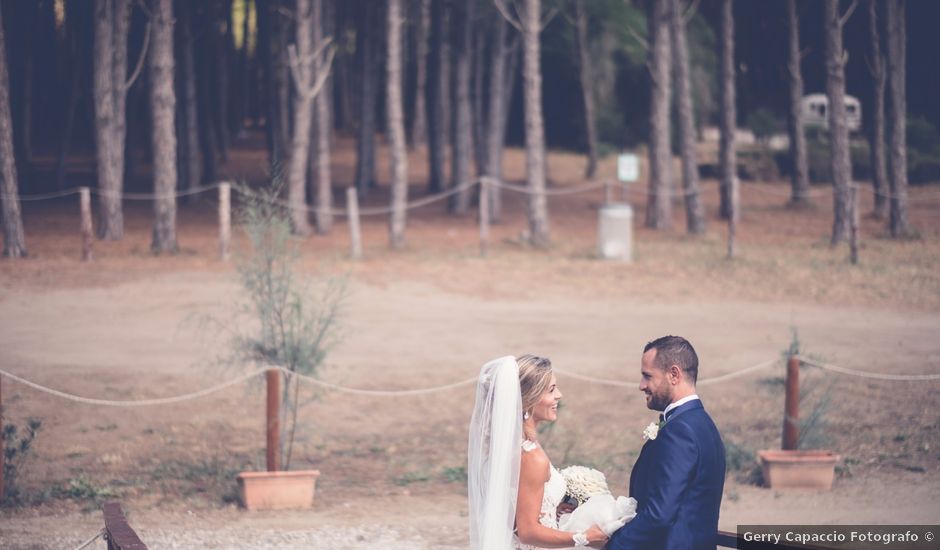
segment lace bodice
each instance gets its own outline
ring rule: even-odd
[[[566,493],[566,483],[564,478],[556,468],[550,464],[550,477],[544,486],[542,503],[540,512],[539,523],[544,526],[554,529],[558,529],[557,514],[557,508],[563,499]],[[539,547],[523,544],[514,536],[515,545],[518,550],[541,550]],[[537,448],[537,444],[527,440],[522,442],[522,448],[524,452],[530,452]]]

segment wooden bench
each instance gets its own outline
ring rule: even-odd
[[[105,535],[108,545],[108,550],[147,550],[148,547],[143,543],[135,532],[130,526],[125,518],[124,513],[119,503],[115,502],[108,502],[103,505],[103,512],[105,524]]]

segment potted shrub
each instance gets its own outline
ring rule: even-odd
[[[327,278],[321,281],[314,281],[300,274],[297,263],[300,257],[297,239],[292,235],[289,215],[279,197],[281,185],[276,181],[270,188],[257,190],[239,187],[243,204],[238,215],[247,238],[247,250],[236,255],[236,267],[246,298],[244,312],[248,318],[249,332],[236,332],[229,362],[238,365],[250,364],[276,367],[266,372],[267,394],[267,471],[242,472],[237,477],[241,505],[250,510],[312,507],[314,500],[316,481],[320,474],[318,470],[290,471],[301,397],[299,375],[314,376],[334,341],[334,334],[339,306],[344,294],[344,282],[340,279]]]
[[[798,342],[795,335],[789,351],[789,359],[787,365],[785,410],[783,432],[783,449],[758,451],[764,482],[773,489],[798,488],[825,490],[831,490],[834,477],[835,464],[841,459],[838,455],[828,450],[808,450],[800,448],[811,445],[823,422],[823,416],[828,406],[829,390],[826,391],[802,423],[799,419],[800,389],[799,382],[799,369],[801,362],[798,356]]]

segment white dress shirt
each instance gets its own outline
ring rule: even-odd
[[[697,394],[693,394],[672,403],[666,407],[663,413],[664,419],[667,418],[670,411],[684,404],[693,400],[698,400],[699,396]]]

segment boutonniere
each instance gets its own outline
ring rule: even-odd
[[[643,436],[644,440],[656,440],[659,431],[665,423],[663,420],[658,422],[652,422],[644,429]]]

